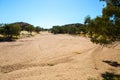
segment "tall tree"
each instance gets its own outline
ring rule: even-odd
[[[106,2],[106,6],[107,7],[103,8],[102,12],[102,16],[101,17],[97,16],[94,20],[93,18],[91,21],[89,16],[85,18],[85,26],[86,24],[88,28],[88,32],[89,32],[91,36],[91,40],[96,43],[105,44],[111,43],[111,42],[120,40],[120,0],[101,0],[99,1],[104,1]]]
[[[108,26],[110,27],[109,30],[113,32],[111,32],[112,34],[111,33],[112,37],[111,35],[113,41],[120,40],[120,0],[103,0],[106,2],[106,6],[103,10],[103,17],[106,16],[107,16],[112,23],[112,26]]]

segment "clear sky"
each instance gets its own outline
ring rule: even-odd
[[[31,24],[35,26],[40,26],[46,28],[50,28],[54,25],[61,25],[75,23],[82,23],[84,22],[84,18],[88,15],[89,15],[93,18],[95,18],[97,16],[103,15],[102,14],[103,3],[98,0],[0,0],[0,23],[5,23],[22,22],[26,22]]]

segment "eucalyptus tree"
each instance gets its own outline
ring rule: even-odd
[[[106,2],[106,6],[107,7],[103,8],[102,12],[102,16],[97,16],[96,18],[92,19],[88,16],[85,18],[85,22],[84,23],[87,27],[87,29],[90,34],[89,34],[91,37],[91,41],[97,43],[102,44],[106,44],[111,43],[115,41],[119,41],[120,39],[120,0],[101,0],[99,1],[104,1]]]

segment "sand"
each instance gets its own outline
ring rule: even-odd
[[[33,37],[20,39],[14,42],[0,42],[0,80],[90,80],[90,79],[94,80],[94,79],[98,80],[102,80],[101,74],[102,74],[106,72],[115,72],[116,74],[120,74],[120,65],[114,66],[112,66],[108,63],[111,63],[115,61],[119,64],[120,62],[120,45],[118,44],[117,46],[108,48],[106,47],[102,47],[91,42],[90,42],[89,38],[82,37],[78,36],[73,36],[65,34],[64,35],[62,34],[54,35],[50,33],[46,32],[42,32],[42,33],[37,35]]]

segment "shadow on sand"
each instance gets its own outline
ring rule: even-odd
[[[0,36],[0,42],[14,42],[15,40],[16,39],[8,38],[1,38]]]
[[[120,80],[120,74],[110,73],[111,72],[106,72],[100,75],[103,77],[103,80]]]
[[[120,64],[116,61],[104,60],[103,61],[103,62],[109,64],[111,66],[116,67],[120,67]]]

